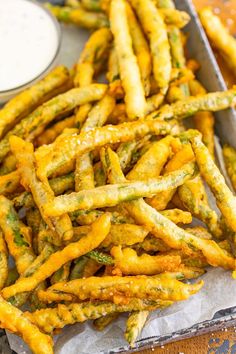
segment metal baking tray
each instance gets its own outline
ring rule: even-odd
[[[184,30],[188,35],[188,54],[189,58],[194,58],[199,62],[201,66],[198,74],[198,78],[209,92],[226,90],[226,85],[222,76],[215,58],[191,0],[174,0],[178,9],[188,12],[191,16],[191,20]],[[223,309],[215,314],[212,319],[194,325],[194,326],[175,332],[170,333],[160,336],[155,336],[143,338],[137,341],[134,348],[130,349],[129,345],[108,351],[106,354],[121,353],[131,353],[136,352],[142,349],[151,348],[169,343],[175,341],[206,333],[212,331],[236,325],[236,306],[228,309]],[[78,29],[73,26],[62,26],[62,48],[59,58],[59,62],[71,67],[78,58],[83,46],[89,35],[88,31]],[[236,116],[236,110],[229,109],[215,114],[216,120],[216,132],[222,143],[227,142],[236,148]],[[63,1],[56,0],[61,4]]]

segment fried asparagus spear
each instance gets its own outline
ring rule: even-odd
[[[43,145],[45,144],[49,144],[53,142],[57,136],[61,134],[65,128],[71,128],[75,126],[75,117],[73,116],[66,118],[58,122],[57,122],[48,128],[46,129],[37,137],[35,142],[37,146]]]
[[[68,215],[64,215],[60,218],[48,218],[44,211],[44,204],[54,198],[53,192],[51,192],[51,188],[46,185],[37,179],[34,165],[35,167],[34,149],[32,144],[28,142],[24,142],[22,139],[15,136],[11,136],[10,141],[11,149],[16,157],[18,165],[19,172],[21,176],[21,183],[26,189],[31,191],[35,202],[38,207],[42,217],[49,227],[57,232],[61,239],[67,240],[71,238],[73,234],[72,226],[71,221]]]
[[[0,137],[2,137],[4,132],[10,127],[17,122],[22,118],[30,113],[35,108],[55,95],[55,92],[65,85],[69,78],[69,72],[65,66],[59,66],[49,73],[46,77],[35,84],[31,87],[22,92],[8,102],[0,111]]]
[[[149,311],[135,311],[130,314],[126,322],[125,338],[132,348],[134,345],[136,340],[139,336],[140,335],[149,315]]]
[[[94,106],[90,112],[86,121],[82,127],[80,132],[86,132],[94,128],[99,127],[104,125],[108,117],[114,108],[115,104],[115,100],[111,95],[107,94]],[[76,159],[75,182],[75,191],[79,191],[85,189],[91,189],[95,187],[94,182],[94,176],[93,167],[91,159],[90,153],[87,153],[81,156]]]
[[[71,243],[65,247],[60,251],[58,251],[53,254],[37,269],[35,273],[27,277],[24,277],[20,279],[13,285],[2,290],[3,298],[8,298],[15,295],[19,293],[32,291],[34,289],[43,281],[49,277],[65,264],[87,253],[98,246],[106,237],[109,232],[110,228],[110,214],[104,214],[93,224],[90,232],[84,237],[76,243]]]
[[[110,51],[108,62],[108,70],[106,76],[106,77],[109,82],[109,90],[110,94],[117,98],[123,98],[124,96],[124,91],[121,82],[119,67],[117,54],[114,45],[113,46]]]
[[[222,232],[216,212],[210,208],[207,196],[203,182],[200,176],[198,176],[188,182],[188,181],[182,186],[178,189],[178,195],[185,208],[191,212],[193,216],[195,216],[206,224],[209,230],[216,238],[220,238],[222,236]]]
[[[171,62],[170,49],[168,40],[167,31],[162,15],[151,0],[132,0],[131,3],[134,8],[143,27],[144,31],[148,38],[150,42],[150,48],[152,56],[153,62],[153,70],[154,76],[162,93],[165,94],[168,88],[169,83],[171,74]]]
[[[172,0],[155,0],[155,4],[156,4],[158,8],[170,8],[174,9],[175,7],[174,1]]]
[[[236,75],[236,41],[234,37],[230,35],[226,27],[224,26],[219,17],[214,14],[211,9],[207,7],[202,9],[199,13],[201,21],[207,34],[210,39],[213,46],[217,48],[225,60],[226,63],[233,71]]]
[[[119,312],[113,312],[115,313],[111,313],[108,315],[103,316],[98,318],[93,321],[93,325],[97,331],[102,331],[111,323],[118,318],[119,314]]]
[[[9,250],[15,261],[17,269],[20,274],[31,264],[35,257],[31,244],[30,230],[20,221],[18,216],[13,206],[13,203],[4,196],[0,196],[0,202],[1,206],[0,211],[0,225]]]
[[[148,134],[165,135],[169,133],[175,134],[178,133],[178,127],[175,122],[165,122],[157,120],[144,120],[135,122],[125,123],[115,126],[108,125],[104,127],[84,133],[81,133],[79,136],[73,135],[66,137],[58,137],[53,144],[46,146],[46,148],[41,147],[36,151],[37,169],[37,174],[41,180],[44,180],[46,176],[52,175],[54,171],[63,166],[71,166],[71,162],[74,160],[76,155],[78,156],[95,149],[96,148],[108,144],[113,144],[119,142],[125,142],[141,138]]]
[[[169,8],[165,7],[167,8],[160,8],[159,11],[163,18],[165,22],[165,24],[170,26],[170,25],[174,26],[178,28],[182,28],[186,25],[187,25],[190,20],[190,17],[188,13],[184,11],[180,11],[173,8]]]
[[[81,5],[79,0],[66,0],[65,3],[65,5],[70,7],[75,8],[80,7]]]
[[[213,158],[214,158],[214,117],[212,113],[210,112],[205,111],[197,113],[194,116],[194,122],[196,129],[200,131],[202,135],[202,139],[204,143],[208,148]],[[206,94],[206,90],[205,89],[197,80],[194,80],[189,82],[189,84],[191,95],[195,96],[198,95],[202,94]]]
[[[50,294],[67,294],[81,300],[92,299],[97,299],[111,301],[115,303],[118,301],[122,302],[127,302],[127,298],[151,299],[154,300],[160,299],[170,301],[179,301],[187,298],[191,295],[199,291],[203,285],[203,281],[193,284],[185,284],[173,278],[173,279],[160,274],[154,277],[142,276],[126,276],[122,277],[118,276],[114,276],[92,277],[84,279],[78,279],[65,283],[57,283],[50,287],[45,291],[39,291],[39,298],[46,302],[50,301]]]
[[[121,246],[116,246],[111,249],[111,254],[114,258],[115,267],[119,269],[123,274],[128,275],[153,275],[167,271],[173,271],[179,267],[181,263],[181,257],[175,256],[163,255],[159,255],[151,256],[145,253],[140,256],[137,255],[136,251],[131,248],[127,248],[121,249]]]
[[[178,151],[177,151],[175,155],[170,159],[166,165],[164,170],[165,174],[167,174],[177,169],[182,167],[185,164],[190,162],[194,160],[194,155],[190,145],[185,145]],[[164,210],[168,204],[171,200],[176,190],[172,189],[173,190],[168,190],[163,193],[159,193],[150,199],[147,200],[148,203],[157,210]]]
[[[10,173],[2,176],[0,176],[0,194],[2,195],[6,195],[6,196],[16,191],[20,184],[20,176],[18,171],[14,171]]]
[[[126,9],[129,27],[131,37],[135,55],[136,55],[142,81],[146,97],[150,92],[150,83],[151,67],[152,69],[151,62],[151,57],[149,47],[145,37],[141,28],[132,9],[128,3],[126,3]]]
[[[27,343],[34,354],[45,354],[43,353],[53,354],[52,342],[52,338],[50,336],[43,333],[39,330],[37,326],[32,323],[30,319],[28,319],[24,313],[6,301],[0,295],[0,317],[1,327],[12,332],[17,334],[21,336],[26,343]]]
[[[32,276],[38,269],[49,257],[54,251],[55,253],[55,247],[49,244],[45,243],[44,247],[38,256],[31,262],[20,276],[18,279],[23,279],[21,278]],[[10,297],[8,300],[11,304],[19,308],[20,307],[26,303],[30,295],[32,296],[32,293],[28,292],[23,292]],[[36,291],[40,289],[45,289],[44,282],[40,283],[36,289]],[[13,284],[9,284],[5,286],[8,286]],[[34,293],[34,298],[36,298],[35,294]]]
[[[234,148],[228,145],[224,145],[223,148],[223,152],[224,160],[227,172],[229,176],[231,182],[235,190],[236,190],[236,152]]]
[[[201,136],[199,132],[194,130],[190,130],[187,134],[191,142],[198,166],[202,175],[206,181],[215,197],[216,203],[222,214],[229,228],[236,232],[236,219],[235,215],[236,211],[236,199],[235,197],[227,186],[224,178],[215,164],[208,150],[201,140]]]
[[[73,192],[68,195],[62,195],[54,198],[54,200],[50,201],[44,205],[44,212],[49,216],[60,216],[67,212],[72,212],[76,210],[87,209],[85,210],[114,206],[122,202],[143,197],[149,197],[159,192],[175,188],[182,184],[187,180],[193,177],[196,173],[196,167],[194,163],[189,163],[182,167],[182,168],[163,177],[159,177],[155,179],[150,179],[144,182],[140,181],[134,182],[129,182],[113,185],[108,185],[95,188],[91,190],[77,192]]]
[[[150,178],[154,178],[159,176],[164,166],[172,152],[171,145],[175,143],[175,139],[171,136],[168,136],[154,143],[150,147],[144,155],[139,159],[137,163],[129,173],[128,172],[127,179],[130,180],[147,180]],[[109,154],[109,149],[107,153]]]
[[[0,289],[2,289],[6,283],[6,282],[8,278],[8,252],[5,241],[2,230],[1,232],[0,230],[0,270],[1,268],[0,277]]]
[[[1,162],[10,150],[9,139],[10,135],[15,135],[31,141],[39,135],[41,134],[47,124],[48,124],[56,118],[63,114],[68,113],[72,110],[79,105],[96,100],[99,100],[104,94],[106,90],[107,86],[102,84],[94,84],[87,87],[82,88],[78,88],[72,89],[62,94],[57,96],[46,102],[29,115],[23,119],[11,130],[4,136],[0,143],[0,158]]]
[[[120,76],[125,93],[125,98],[127,114],[130,119],[134,119],[144,117],[146,103],[144,90],[138,65],[136,56],[134,54],[132,46],[132,39],[130,34],[129,23],[128,24],[129,18],[127,12],[126,4],[124,0],[112,0],[110,7],[110,18],[111,30],[113,34],[116,53],[118,60]]]
[[[55,6],[54,6],[47,2],[46,6],[49,11],[60,21],[66,23],[70,23],[74,24],[79,27],[84,27],[88,29],[94,29],[98,28],[107,27],[109,24],[108,20],[105,14],[102,13],[92,12],[87,11],[80,7],[78,8]]]
[[[25,315],[42,330],[47,333],[51,333],[57,328],[62,328],[69,324],[73,324],[77,322],[83,322],[90,319],[95,319],[116,312],[126,312],[138,310],[153,310],[171,305],[173,303],[170,301],[154,300],[142,299],[130,299],[129,303],[123,304],[115,304],[111,302],[98,301],[96,302],[85,302],[80,304],[74,303],[67,305],[59,304],[56,308],[52,309],[44,309],[36,311],[32,313],[26,313]]]
[[[75,87],[83,87],[87,86],[91,84],[95,75],[101,70],[101,64],[105,59],[108,53],[112,38],[112,34],[108,28],[101,28],[91,34],[83,49],[78,61],[75,67],[75,72],[74,81]],[[76,114],[75,122],[77,127],[81,128],[92,106],[88,103],[83,105],[77,109]],[[97,65],[100,69],[95,69]]]
[[[74,190],[75,181],[74,178],[74,174],[73,172],[66,175],[54,178],[50,180],[49,181],[50,186],[52,189],[55,195],[59,195],[70,190]],[[25,207],[27,208],[34,207],[35,204],[31,193],[25,191],[17,196],[13,199],[14,205],[16,208]],[[9,180],[11,174],[7,175],[5,176],[9,176]],[[0,179],[1,181],[1,176]]]

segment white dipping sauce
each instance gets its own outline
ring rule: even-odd
[[[0,0],[0,91],[4,91],[19,87],[31,81],[40,75],[50,64],[53,60],[57,51],[58,45],[58,35],[56,26],[47,12],[35,3],[25,0]]]

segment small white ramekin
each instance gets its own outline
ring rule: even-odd
[[[0,91],[0,105],[6,102],[25,89],[44,77],[57,63],[57,62],[61,47],[61,43],[62,37],[60,25],[53,15],[42,5],[34,0],[22,0],[25,1],[30,2],[44,11],[51,20],[55,28],[57,36],[57,42],[55,52],[53,56],[53,59],[48,62],[48,66],[47,67],[43,69],[43,71],[38,74],[34,78],[20,86],[4,91]]]

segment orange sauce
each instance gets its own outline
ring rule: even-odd
[[[198,10],[206,6],[211,6],[215,14],[219,16],[225,25],[228,29],[230,33],[236,37],[236,0],[193,0],[194,3],[197,9]],[[236,84],[236,79],[230,70],[227,66],[222,58],[217,51],[214,51],[217,60],[228,87],[230,87],[234,84]]]

